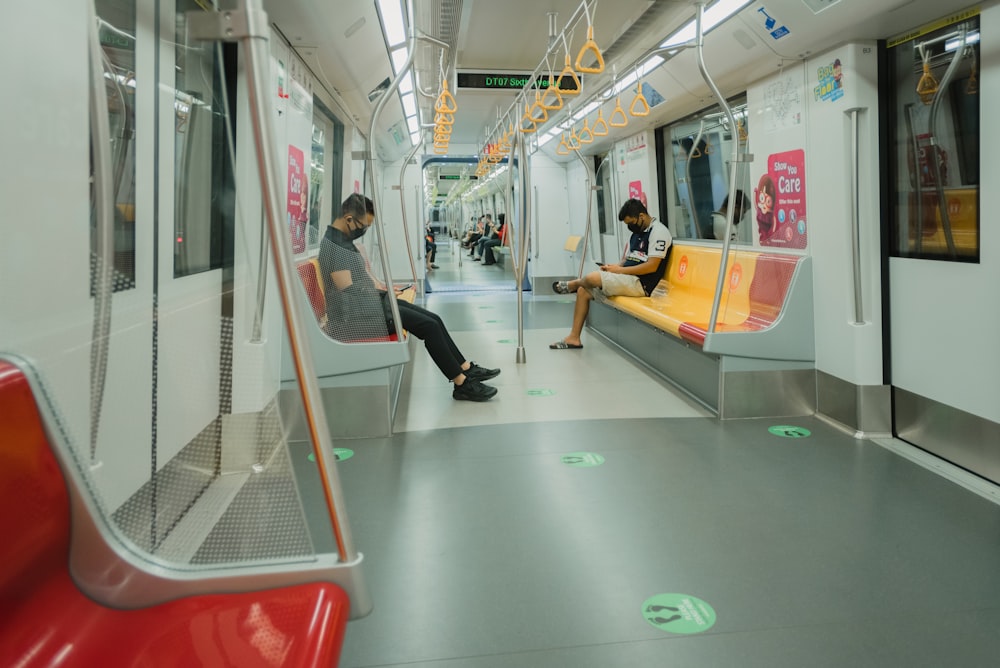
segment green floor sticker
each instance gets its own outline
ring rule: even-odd
[[[807,429],[801,427],[784,425],[775,426],[769,427],[768,431],[772,434],[777,436],[789,438],[802,438],[810,436],[811,432]]]
[[[555,394],[555,391],[550,389],[528,389],[526,392],[528,396],[551,396]]]
[[[342,461],[350,458],[354,456],[354,451],[349,449],[343,448],[334,448],[334,455],[336,461]],[[308,460],[312,462],[316,462],[314,453],[310,453],[308,456]]]
[[[486,320],[486,323],[499,323],[504,322],[501,320],[492,319],[490,320]]]
[[[503,344],[515,344],[518,342],[514,339],[501,339],[496,342]]]
[[[576,452],[566,454],[561,456],[562,463],[572,466],[579,467],[588,467],[599,466],[605,462],[605,458],[601,455],[595,453],[585,452]]]
[[[642,605],[642,613],[647,622],[655,628],[667,632],[681,634],[691,634],[703,632],[712,627],[716,620],[716,613],[708,603],[696,597],[678,593],[662,593],[647,599]]]
[[[483,306],[479,306],[478,309],[483,310],[487,310],[495,308],[493,306],[485,305]]]

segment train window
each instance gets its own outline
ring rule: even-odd
[[[230,95],[235,84],[235,58],[231,49],[217,49],[214,43],[192,41],[186,43],[186,12],[202,9],[204,4],[198,0],[178,0],[176,4],[177,40],[175,47],[174,117],[174,277],[182,277],[231,265],[233,224],[235,202],[229,144],[227,138],[224,95]],[[221,53],[223,62],[218,62]]]
[[[112,172],[114,193],[114,244],[113,291],[117,292],[135,288],[135,106],[136,74],[135,43],[136,23],[135,4],[133,0],[97,0],[96,8],[99,19],[99,37],[104,58],[104,69],[111,135]],[[96,213],[93,206],[94,198],[92,194],[91,229],[91,258],[97,257]]]
[[[306,251],[318,249],[323,234],[339,210],[342,194],[343,154],[343,139],[344,127],[318,98],[314,98],[314,108],[309,201],[309,227],[307,233]]]
[[[666,187],[668,205],[666,210],[671,212],[672,232],[676,238],[715,239],[713,224],[713,212],[719,211],[727,197],[730,180],[730,159],[733,141],[746,141],[748,120],[745,96],[729,101],[738,127],[732,128],[727,116],[720,106],[709,108],[691,117],[660,129],[660,140],[664,148],[659,173],[674,187]],[[751,225],[736,227],[736,242],[750,243]],[[749,187],[748,171],[744,169],[737,174],[737,190],[746,193]]]
[[[891,196],[890,251],[893,256],[971,262],[979,261],[979,142],[980,102],[978,81],[979,51],[979,16],[972,16],[961,21],[898,43],[891,41],[888,53],[889,85],[892,99],[890,116],[892,148],[890,152]]]

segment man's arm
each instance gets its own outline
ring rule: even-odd
[[[650,257],[643,263],[626,267],[619,265],[606,265],[603,270],[613,273],[635,275],[637,276],[655,272],[663,258],[659,257]]]

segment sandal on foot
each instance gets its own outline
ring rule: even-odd
[[[583,348],[582,344],[575,344],[569,343],[565,341],[557,341],[557,342],[550,344],[549,348],[558,350],[577,349],[581,349]]]
[[[556,281],[552,283],[552,288],[555,293],[562,294],[569,294],[570,292],[567,281]]]

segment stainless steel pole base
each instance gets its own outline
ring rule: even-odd
[[[516,353],[516,363],[521,364],[526,363],[526,355],[525,350],[523,346],[518,346]]]

